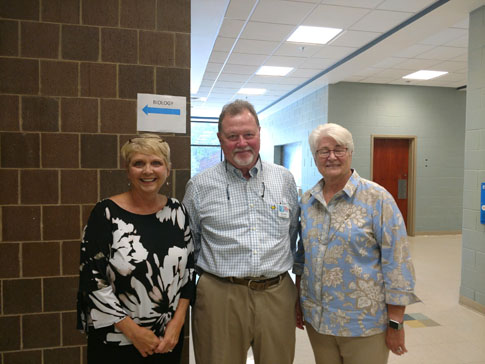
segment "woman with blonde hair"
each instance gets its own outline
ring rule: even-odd
[[[105,199],[97,203],[90,215],[81,244],[81,259],[78,299],[78,328],[85,330],[88,336],[88,363],[179,363],[183,344],[183,327],[190,300],[194,294],[194,267],[192,237],[185,208],[179,201],[158,193],[170,174],[170,149],[168,143],[155,134],[144,134],[126,141],[120,152],[125,161],[130,187],[129,191]]]

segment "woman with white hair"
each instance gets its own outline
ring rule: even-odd
[[[301,218],[304,253],[304,264],[301,276],[297,276],[297,285],[300,296],[300,305],[297,309],[297,322],[299,327],[306,326],[317,364],[387,364],[389,350],[400,356],[407,351],[404,338],[403,318],[406,305],[419,301],[414,292],[414,271],[409,252],[405,225],[401,214],[393,198],[384,188],[373,182],[362,178],[351,167],[354,146],[351,133],[340,125],[329,123],[317,127],[309,137],[309,144],[317,167],[323,178],[311,189],[304,194],[301,200]]]

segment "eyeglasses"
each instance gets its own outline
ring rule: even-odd
[[[347,152],[348,148],[337,148],[333,150],[332,150],[325,148],[316,151],[316,155],[321,158],[327,158],[329,157],[331,152],[333,152],[336,157],[344,157]]]

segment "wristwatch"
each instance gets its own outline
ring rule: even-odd
[[[396,330],[400,330],[403,329],[403,323],[401,323],[395,320],[390,319],[388,325],[391,328]]]

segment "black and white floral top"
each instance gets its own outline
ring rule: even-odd
[[[193,245],[188,216],[184,207],[178,200],[169,198],[165,207],[156,213],[147,215],[139,215],[126,211],[111,200],[107,199],[98,202],[92,211],[84,231],[81,247],[79,288],[77,308],[78,312],[78,328],[99,335],[104,342],[119,345],[127,345],[132,343],[113,325],[127,316],[131,317],[138,325],[151,329],[157,336],[163,336],[166,324],[172,319],[180,298],[192,299],[195,291],[194,272]]]

